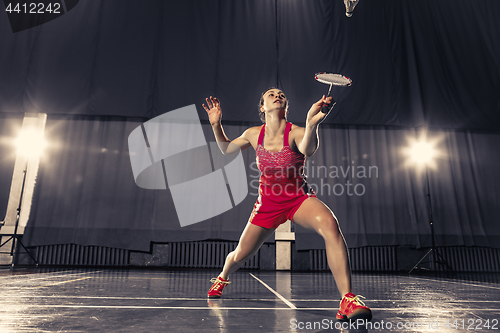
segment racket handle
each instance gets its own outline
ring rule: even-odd
[[[324,104],[321,108],[321,112],[326,114],[330,113],[334,106],[335,106],[336,102],[337,101],[332,100],[332,103],[330,104]]]
[[[332,101],[331,105],[329,104],[323,104],[323,106],[321,108],[321,112],[327,114],[331,111],[333,107],[336,103],[336,102],[332,97]],[[328,92],[326,96],[326,98],[330,97],[330,96],[332,85],[331,83]]]

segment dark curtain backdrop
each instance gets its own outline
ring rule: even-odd
[[[132,171],[127,139],[131,131],[142,124],[145,120],[119,117],[96,117],[80,116],[67,118],[55,116],[47,119],[46,136],[51,145],[46,151],[41,162],[32,210],[25,237],[26,243],[31,245],[54,244],[71,244],[96,245],[136,250],[149,250],[151,242],[193,241],[212,238],[238,240],[256,197],[248,196],[241,204],[229,211],[204,222],[181,228],[169,190],[147,190],[139,188],[135,183]],[[226,128],[227,135],[234,137],[242,132],[243,126],[230,127]],[[245,161],[255,160],[255,153],[247,149],[244,153]],[[210,125],[204,125],[205,135],[213,141],[213,134],[209,137],[211,129]]]
[[[136,250],[149,250],[151,242],[164,242],[215,239],[238,240],[256,199],[258,173],[253,149],[244,150],[244,156],[250,193],[244,201],[234,208],[214,218],[181,229],[169,190],[144,190],[135,185],[127,147],[127,136],[144,120],[119,117],[51,117],[47,120],[47,137],[51,144],[41,163],[31,217],[25,238],[29,245],[69,243],[115,247]],[[408,163],[404,150],[419,134],[417,130],[385,126],[325,125],[320,130],[321,142],[320,149],[306,164],[308,179],[320,198],[335,212],[350,247],[390,245],[430,246],[430,235],[425,174]],[[429,172],[432,202],[438,245],[471,245],[498,247],[500,243],[499,207],[500,191],[500,177],[497,170],[500,160],[500,133],[434,130],[429,133],[430,138],[436,140],[436,147],[441,154]],[[323,241],[314,233],[297,227],[296,245],[298,249],[323,247]],[[241,134],[248,126],[226,124],[225,129],[230,138]],[[206,123],[203,127],[207,140],[213,140],[210,126]]]
[[[214,238],[238,239],[256,198],[250,194],[238,207],[207,221],[180,229],[169,191],[144,191],[134,184],[126,139],[132,130],[150,118],[187,105],[196,104],[202,121],[207,119],[200,106],[206,96],[213,95],[221,99],[227,135],[234,138],[248,126],[258,124],[257,105],[261,92],[271,86],[282,88],[290,100],[290,121],[303,125],[308,107],[326,93],[328,87],[312,79],[317,71],[339,72],[353,79],[352,87],[332,89],[337,105],[321,127],[321,149],[309,162],[329,170],[351,167],[376,167],[379,175],[363,178],[348,173],[334,177],[310,176],[310,181],[318,186],[320,197],[335,211],[350,246],[410,244],[416,246],[430,245],[425,180],[407,164],[400,150],[425,125],[437,136],[443,136],[439,148],[446,153],[429,173],[438,245],[477,245],[499,247],[498,171],[500,111],[500,2],[496,0],[360,0],[352,18],[346,18],[342,0],[213,0],[197,1],[81,0],[72,11],[44,25],[13,34],[5,13],[0,15],[0,112],[3,118],[28,112],[47,112],[47,139],[52,143],[42,160],[26,240],[29,245],[68,243],[148,250],[151,241],[165,242]],[[298,229],[297,248],[315,247],[317,243],[314,234]],[[11,161],[2,161],[1,192],[10,187]],[[256,175],[252,169],[255,153],[244,151],[250,183]],[[9,137],[13,132],[11,123],[2,122],[0,136]],[[353,191],[355,186],[363,195],[338,194],[341,188]],[[205,122],[207,141],[213,137]],[[321,171],[310,163],[310,171]]]
[[[407,147],[416,139],[421,137],[422,131],[407,129],[372,126],[353,126],[336,126],[321,130],[321,149],[312,159],[316,164],[329,166],[344,165],[344,171],[348,165],[355,166],[356,173],[342,174],[337,178],[324,179],[324,183],[330,184],[332,189],[325,185],[320,197],[330,206],[337,216],[349,246],[409,245],[419,247],[431,246],[431,238],[427,183],[425,168],[418,168],[406,154]],[[434,143],[438,155],[428,169],[432,210],[437,246],[482,246],[499,247],[500,235],[500,196],[498,167],[500,163],[500,133],[430,130],[426,136]],[[323,240],[311,231],[298,227],[297,249],[324,248]],[[348,181],[353,184],[350,195],[345,192],[340,195],[342,189],[339,185]],[[371,174],[362,172],[371,166],[378,166],[378,177],[374,168]],[[321,179],[325,177],[323,172],[311,182],[323,185]],[[312,167],[309,173],[318,171],[318,167]],[[359,195],[364,187],[364,195]],[[354,186],[359,186],[356,193]]]
[[[261,92],[270,86],[281,87],[291,100],[291,121],[302,122],[310,105],[327,91],[327,86],[313,80],[314,73],[321,71],[339,72],[353,79],[353,87],[334,90],[333,95],[339,102],[335,111],[325,122],[339,124],[416,126],[425,125],[443,128],[476,129],[497,129],[500,124],[500,45],[500,2],[496,0],[361,0],[351,18],[346,17],[342,0],[187,0],[183,1],[141,0],[81,1],[74,9],[57,19],[38,27],[12,34],[5,12],[0,17],[0,112],[41,112],[56,114],[110,115],[149,118],[191,104],[200,104],[207,95],[216,95],[223,102],[225,121],[258,121],[256,104]]]

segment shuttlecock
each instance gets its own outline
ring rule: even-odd
[[[344,2],[346,9],[346,15],[347,17],[351,17],[353,13],[354,9],[358,3],[360,1],[358,0],[344,0]]]

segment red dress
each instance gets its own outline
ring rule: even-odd
[[[305,156],[292,150],[289,145],[289,133],[293,124],[288,122],[285,129],[284,136],[284,144],[282,149],[277,152],[272,152],[268,151],[263,147],[263,143],[265,132],[265,124],[261,129],[256,150],[256,155],[257,165],[261,173],[259,181],[259,195],[249,220],[250,223],[266,228],[276,228],[281,224],[288,220],[292,220],[295,213],[299,208],[303,201],[310,197],[316,197],[313,190],[308,186],[304,172]]]

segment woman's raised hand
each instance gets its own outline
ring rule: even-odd
[[[220,105],[220,101],[217,98],[210,96],[210,98],[206,98],[207,105],[203,104],[202,105],[208,114],[210,123],[212,126],[221,123],[222,113]]]
[[[307,115],[306,123],[313,125],[316,125],[320,123],[325,119],[328,114],[321,112],[321,108],[325,105],[329,105],[329,107],[332,102],[334,102],[332,97],[325,97],[323,94],[323,97],[318,101],[312,105]]]

